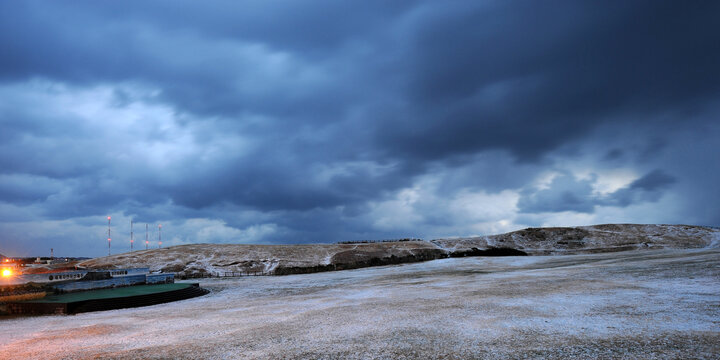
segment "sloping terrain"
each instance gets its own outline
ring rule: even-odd
[[[212,292],[203,297],[155,306],[64,316],[0,318],[0,353],[16,359],[445,359],[717,359],[720,352],[720,249],[682,250],[662,250],[559,256],[489,257],[452,258],[428,262],[333,272],[280,276],[200,279],[200,285]]]
[[[95,268],[149,267],[151,271],[176,272],[181,276],[203,274],[222,274],[227,272],[250,273],[277,273],[282,274],[354,268],[382,264],[376,262],[380,259],[385,259],[383,263],[411,262],[445,257],[445,252],[431,243],[422,241],[351,244],[272,245],[222,244],[200,244],[184,245],[152,250],[137,251],[84,261],[78,266]]]
[[[521,250],[531,255],[548,255],[611,252],[641,249],[657,249],[661,248],[680,249],[688,249],[709,247],[717,247],[720,239],[720,230],[706,227],[683,225],[649,225],[627,224],[606,224],[593,226],[569,227],[530,228],[504,234],[463,238],[437,239],[431,242],[449,251],[461,251],[476,248],[482,249],[494,247],[505,247]]]
[[[687,249],[717,246],[720,230],[704,227],[680,225],[644,225],[622,224],[559,228],[533,228],[497,235],[466,238],[440,239],[429,241],[408,241],[350,244],[274,245],[196,244],[126,253],[84,261],[79,266],[93,268],[149,267],[152,271],[175,272],[181,277],[206,274],[241,273],[262,273],[287,274],[356,268],[368,266],[421,261],[460,255],[483,255],[481,250],[500,248],[516,249],[531,255],[597,253],[641,249],[659,249],[664,248]]]

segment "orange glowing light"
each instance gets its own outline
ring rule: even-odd
[[[2,272],[2,277],[9,277],[13,275],[13,274],[12,270],[8,269],[3,269]]]

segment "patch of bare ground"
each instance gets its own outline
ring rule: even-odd
[[[202,279],[200,285],[211,290],[208,296],[163,305],[66,316],[0,319],[0,352],[30,359],[81,359],[92,358],[139,359],[273,359],[277,358],[348,359],[585,358],[641,358],[646,359],[693,358],[719,358],[720,350],[720,249],[668,250],[583,255],[444,259],[419,263],[367,268],[348,271],[269,277]]]

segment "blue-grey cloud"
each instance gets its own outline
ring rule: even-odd
[[[589,213],[593,212],[597,201],[592,195],[593,189],[592,185],[595,179],[580,180],[576,179],[570,174],[564,174],[554,178],[547,189],[543,189],[536,192],[526,192],[519,202],[518,206],[521,212],[529,213],[546,212],[556,212],[571,211]]]
[[[636,180],[630,185],[630,189],[640,189],[646,191],[653,191],[659,189],[675,182],[677,180],[672,176],[668,175],[661,170],[660,169],[656,169],[640,178],[641,179]]]
[[[570,211],[584,213],[594,213],[597,206],[615,206],[624,207],[645,202],[654,202],[660,199],[669,186],[676,182],[676,178],[659,169],[655,169],[632,182],[628,185],[608,194],[602,194],[597,192],[593,185],[597,183],[597,175],[590,176],[586,179],[578,179],[570,174],[563,174],[555,177],[547,187],[540,190],[529,189],[525,190],[518,203],[519,211],[526,213],[559,212]]]
[[[77,1],[62,3],[28,1],[0,4],[0,214],[0,225],[4,230],[38,222],[38,229],[51,229],[58,221],[80,232],[110,212],[148,222],[169,221],[195,235],[206,229],[201,238],[243,236],[266,242],[306,242],[402,235],[405,231],[428,235],[452,232],[492,231],[539,223],[535,214],[571,213],[597,217],[613,208],[618,223],[632,217],[629,210],[660,203],[668,206],[666,216],[648,216],[650,220],[697,223],[720,222],[720,211],[705,202],[720,177],[716,163],[720,84],[720,29],[715,18],[720,9],[718,2],[643,1],[624,3],[490,1],[486,2],[368,1],[361,5],[324,1],[281,5],[262,1],[200,3],[192,1],[127,2]],[[503,211],[489,213],[462,198],[491,202]],[[28,247],[35,249],[54,238],[40,230]],[[539,191],[534,185],[548,171],[561,174]],[[0,251],[9,240],[0,236]],[[597,192],[604,185],[613,191]]]

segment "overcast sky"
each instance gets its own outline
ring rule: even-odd
[[[15,256],[48,256],[52,246],[58,256],[100,256],[107,253],[107,215],[112,216],[112,253],[129,251],[130,219],[135,220],[136,247],[144,248],[145,224],[149,224],[151,247],[157,247],[157,225],[163,224],[163,246],[191,243],[308,243],[408,237],[431,238],[499,233],[532,226],[565,226],[604,223],[670,223],[720,225],[720,1],[359,1],[260,1],[0,1],[0,253]]]

